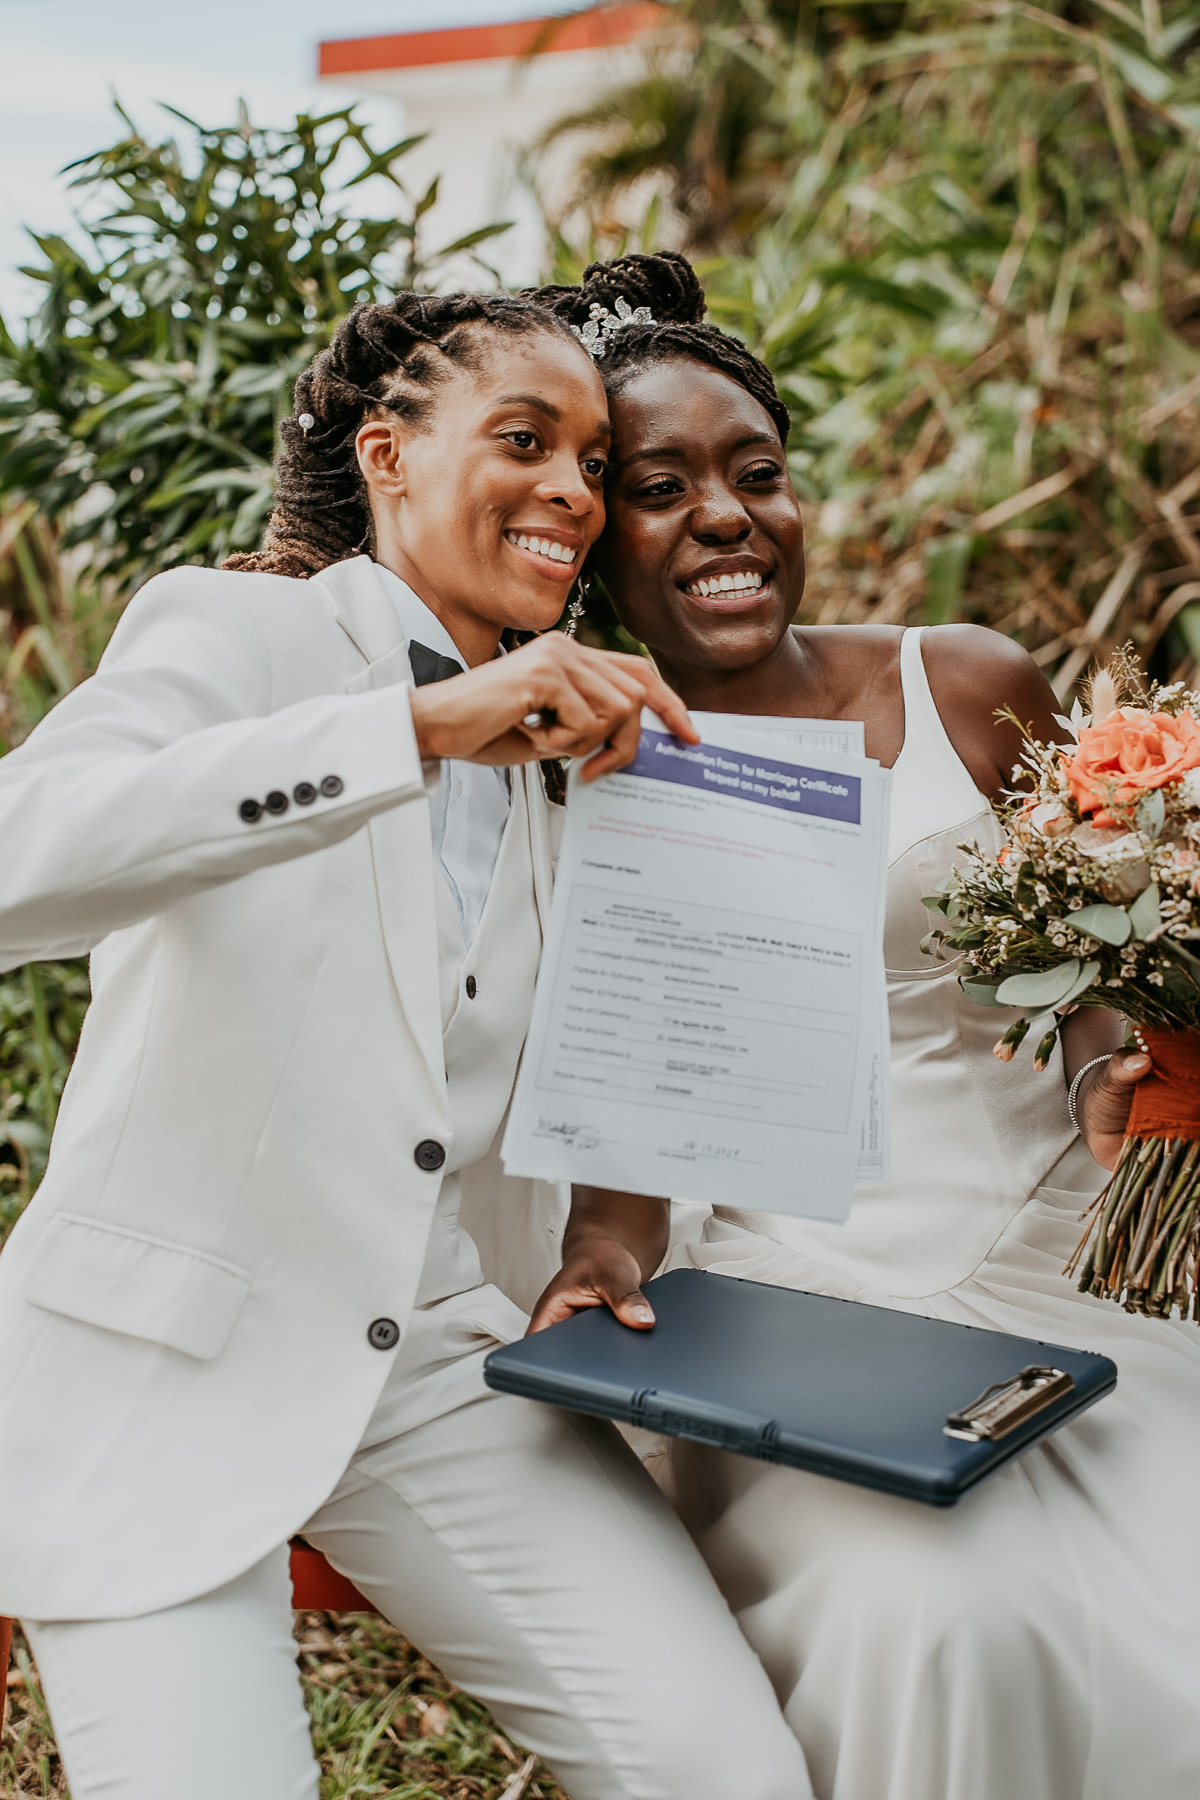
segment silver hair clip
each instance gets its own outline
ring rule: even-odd
[[[640,306],[635,309],[622,297],[615,301],[615,314],[597,303],[590,305],[588,322],[581,327],[572,325],[571,329],[594,361],[606,355],[609,339],[629,325],[656,323],[648,307]]]
[[[311,430],[315,423],[314,416],[310,413],[306,413],[299,415],[297,422],[305,436]]]

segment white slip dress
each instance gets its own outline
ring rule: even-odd
[[[819,1800],[1200,1800],[1200,1325],[1142,1319],[1081,1294],[1062,1272],[1103,1175],[1068,1125],[1061,1061],[1035,1074],[1028,1043],[1009,1066],[992,1057],[999,1014],[964,1000],[952,965],[934,963],[918,949],[931,915],[921,904],[967,840],[998,843],[998,825],[948,739],[928,687],[917,629],[900,640],[906,736],[893,775],[886,954],[893,1071],[893,1176],[885,1186],[862,1186],[845,1226],[720,1210],[707,1221],[701,1241],[677,1246],[672,1261],[1104,1352],[1119,1365],[1117,1392],[945,1511],[674,1440],[662,1478],[769,1675],[806,1754]]]

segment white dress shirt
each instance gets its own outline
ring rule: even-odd
[[[510,809],[510,784],[506,770],[463,761],[445,760],[438,785],[429,798],[433,851],[455,902],[462,926],[464,946],[470,946],[482,915]],[[465,667],[465,658],[440,620],[402,579],[379,563],[374,564],[395,607],[406,641],[416,640],[430,650],[455,659]]]

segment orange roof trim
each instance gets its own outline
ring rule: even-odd
[[[604,48],[628,43],[662,27],[672,9],[656,0],[626,0],[623,4],[555,17],[541,17],[477,26],[391,34],[383,36],[322,42],[319,49],[319,72],[322,77],[481,60],[517,59],[543,49],[554,52]]]

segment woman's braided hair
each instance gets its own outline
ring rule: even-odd
[[[526,292],[525,298],[534,299],[571,325],[580,329],[588,323],[593,305],[615,314],[618,300],[635,310],[645,306],[653,322],[627,322],[605,338],[605,352],[596,365],[608,390],[616,392],[635,374],[649,366],[684,357],[727,375],[762,405],[786,445],[791,419],[769,370],[740,340],[703,321],[706,309],[704,291],[692,266],[683,255],[671,251],[652,254],[633,254],[588,266],[579,287],[552,286]]]
[[[341,322],[332,341],[295,382],[293,414],[279,427],[283,447],[276,461],[276,498],[259,551],[228,556],[224,568],[306,578],[335,563],[373,549],[373,527],[367,489],[358,464],[355,443],[360,425],[381,412],[390,412],[418,430],[430,417],[439,387],[454,371],[479,368],[485,352],[484,333],[518,337],[544,332],[570,337],[569,323],[529,300],[508,295],[459,294],[430,297],[402,291],[390,303],[360,305]],[[563,764],[548,759],[540,764],[547,798],[561,804],[566,795]],[[513,642],[524,641],[524,634],[505,634]]]
[[[455,371],[477,368],[484,357],[484,333],[516,337],[544,331],[568,335],[569,323],[528,299],[508,295],[464,294],[433,296],[402,292],[388,303],[360,305],[341,322],[331,342],[295,382],[293,415],[279,427],[283,446],[276,463],[276,499],[259,551],[227,557],[224,568],[306,578],[331,564],[372,549],[373,533],[367,490],[358,465],[354,441],[364,421],[388,411],[418,429],[430,418],[438,387]]]

